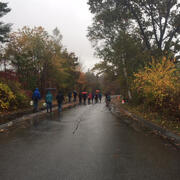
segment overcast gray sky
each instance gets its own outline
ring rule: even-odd
[[[13,31],[26,25],[31,27],[38,26],[43,26],[50,34],[55,27],[58,27],[60,31],[63,36],[63,44],[69,51],[73,51],[80,59],[83,64],[86,68],[85,69],[91,68],[94,64],[99,61],[93,55],[93,49],[91,48],[91,44],[86,37],[87,33],[87,28],[92,22],[92,16],[89,11],[87,3],[87,0],[5,0],[2,2],[8,2],[11,9],[12,9],[10,13],[3,17],[3,21],[13,24]]]

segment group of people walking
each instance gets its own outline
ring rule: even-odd
[[[100,102],[101,104],[102,96],[101,92],[96,93],[80,92],[78,93],[75,91],[68,93],[68,102],[71,103],[71,101],[76,102],[78,96],[79,102],[79,104],[86,104],[86,101],[89,104],[97,103]],[[33,112],[37,112],[38,108],[38,103],[41,98],[41,95],[38,88],[36,88],[32,96],[32,97],[34,108]],[[52,108],[53,96],[49,89],[45,96],[45,101],[47,112],[52,112]],[[56,96],[56,98],[58,105],[58,112],[61,112],[62,110],[62,104],[64,100],[65,102],[65,98],[62,92],[60,90]],[[106,100],[108,99],[106,94]]]
[[[92,93],[80,92],[79,95],[79,104],[86,104],[87,100],[89,105],[90,104],[93,103],[91,104],[95,103],[93,102],[98,103],[98,101],[101,102],[102,98],[102,94],[100,93],[94,93],[96,94]]]
[[[33,111],[36,112],[37,112],[38,108],[38,103],[41,98],[41,96],[38,88],[36,88],[32,96],[33,103],[34,107]],[[47,91],[47,93],[45,97],[45,100],[47,112],[52,112],[52,108],[53,96],[51,92],[49,91]],[[62,104],[64,100],[64,96],[62,92],[60,91],[59,91],[56,97],[56,98],[58,105],[58,112],[61,112],[62,110]]]

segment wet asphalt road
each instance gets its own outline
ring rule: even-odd
[[[107,109],[104,104],[80,106],[73,109],[68,110],[62,113],[60,117],[54,113],[52,116],[46,115],[44,120],[29,129],[19,130],[8,135],[1,135],[0,140],[0,180],[147,180],[180,180],[180,153],[167,143],[158,137],[141,131],[136,131],[129,127],[120,120],[113,116]]]

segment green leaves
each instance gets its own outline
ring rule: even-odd
[[[20,30],[16,32],[11,33],[10,37],[10,41],[7,45],[6,52],[6,56],[10,63],[16,71],[21,83],[25,89],[34,90],[35,87],[39,87],[43,93],[46,87],[50,86],[60,88],[70,88],[74,87],[78,78],[76,75],[76,68],[78,64],[78,59],[74,53],[70,53],[65,49],[63,49],[61,42],[62,36],[57,28],[53,31],[53,36],[49,35],[42,27],[35,27],[32,29],[28,27],[25,27]]]
[[[180,10],[178,1],[170,0],[165,1],[163,0],[157,1],[143,0],[134,0],[128,1],[118,0],[120,1],[114,0],[101,1],[97,0],[89,0],[90,9],[94,15],[94,21],[93,25],[89,28],[89,32],[88,37],[92,40],[98,39],[99,40],[111,40],[113,35],[115,40],[120,31],[124,31],[130,34],[134,33],[136,35],[140,37],[147,49],[152,50],[156,48],[160,49],[162,52],[165,48],[165,44],[170,45],[176,36],[179,35],[180,28],[179,24],[180,20]],[[133,31],[133,26],[135,26],[139,31]],[[166,49],[171,48],[169,45]]]

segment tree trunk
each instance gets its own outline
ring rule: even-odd
[[[124,78],[125,76],[127,88],[128,93],[128,97],[131,101],[132,97],[131,92],[129,88],[128,81],[127,70],[125,62],[125,60],[126,59],[122,58],[123,68]]]

